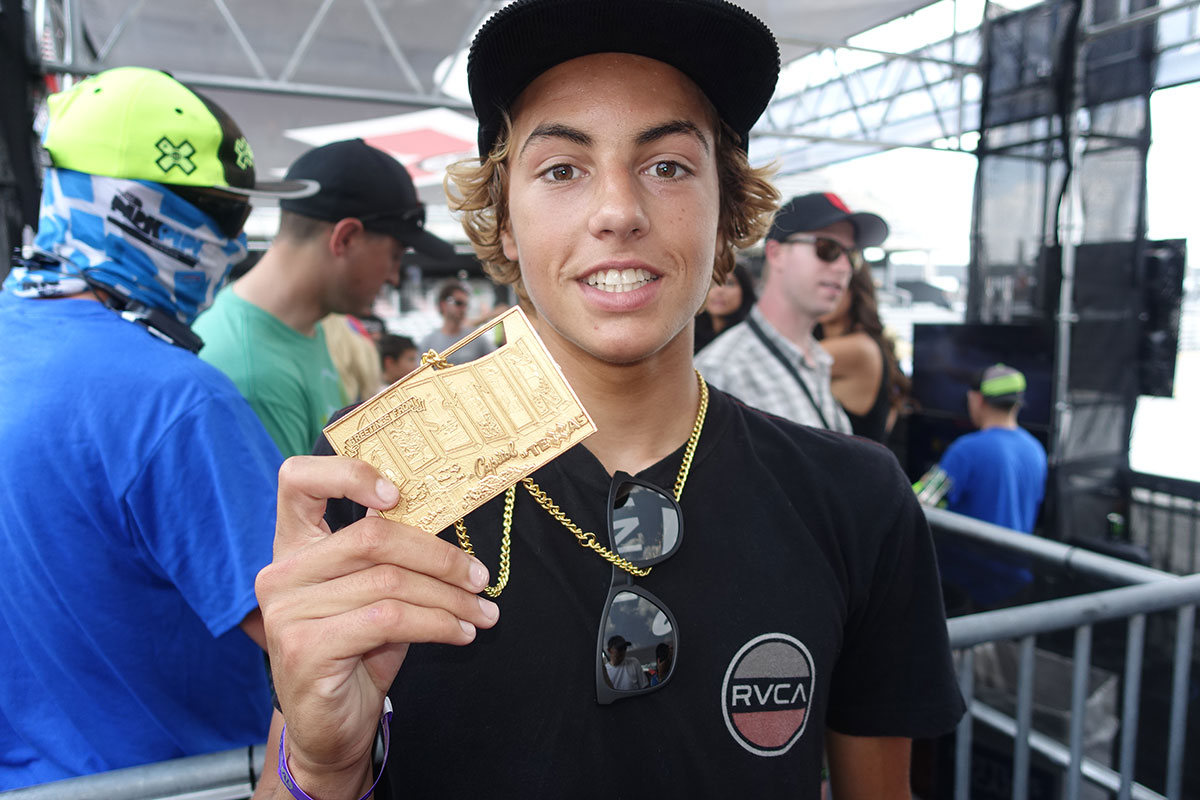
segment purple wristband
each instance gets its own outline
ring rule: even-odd
[[[278,774],[283,784],[296,800],[315,800],[297,785],[288,767],[284,746],[286,734],[286,720],[281,734],[278,767]],[[380,726],[382,730],[384,746],[383,758],[373,784],[359,800],[367,800],[377,786],[387,760],[390,747],[390,720],[394,711],[389,698],[385,696],[383,711],[380,720]]]

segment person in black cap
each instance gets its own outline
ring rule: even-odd
[[[832,358],[812,335],[819,318],[833,311],[847,288],[854,268],[852,255],[864,247],[881,244],[889,232],[886,223],[874,213],[853,213],[839,197],[831,193],[815,193],[793,198],[779,209],[764,243],[765,279],[761,294],[747,320],[734,327],[697,356],[696,364],[714,385],[765,411],[803,424],[846,433],[851,432],[851,422],[832,391]]]
[[[356,398],[346,397],[319,321],[330,314],[367,314],[385,281],[397,281],[404,251],[408,246],[437,258],[451,255],[453,248],[424,229],[425,209],[406,170],[396,159],[356,138],[318,147],[302,155],[288,170],[287,179],[316,181],[321,189],[310,197],[282,200],[279,234],[255,267],[218,296],[211,309],[198,320],[196,328],[207,343],[200,356],[226,373],[246,397],[285,456],[309,453],[332,413]]]
[[[370,515],[330,532],[325,516],[343,496],[378,510],[397,504],[400,492],[365,463],[339,457],[291,458],[282,469],[274,563],[258,576],[280,713],[273,726],[266,797],[387,797],[608,795],[619,769],[621,791],[632,796],[818,796],[823,753],[828,753],[838,800],[906,797],[909,738],[951,730],[963,710],[950,658],[931,542],[920,507],[891,454],[873,445],[801,426],[750,409],[709,385],[692,367],[693,321],[710,288],[767,229],[778,195],[745,155],[750,129],[770,98],[779,69],[775,39],[761,21],[723,0],[519,0],[496,13],[479,31],[467,65],[471,96],[480,124],[480,158],[451,168],[451,202],[492,278],[515,286],[523,308],[599,431],[532,474],[527,483],[469,513],[460,526],[478,558],[457,546],[455,531],[437,537]],[[637,640],[670,633],[673,665],[661,683],[622,693],[605,685],[602,654],[614,619]],[[613,508],[631,474],[653,498],[673,499],[657,518],[674,543],[648,571],[623,561],[654,515],[622,517]],[[384,766],[372,765],[372,740],[380,726],[396,740]],[[486,599],[487,563],[499,570]]]
[[[636,658],[626,655],[631,643],[620,635],[614,635],[608,639],[605,649],[607,660],[605,666],[605,675],[611,687],[619,691],[627,691],[643,688],[649,683],[640,663]]]

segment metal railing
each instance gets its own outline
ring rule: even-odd
[[[1184,796],[1184,760],[1200,575],[1182,577],[1037,537],[1029,536],[938,509],[925,509],[935,535],[965,538],[987,547],[1021,555],[1040,565],[1039,572],[1065,572],[1120,585],[1116,588],[950,619],[948,625],[950,644],[955,651],[961,689],[969,710],[954,734],[953,787],[938,795],[964,800],[971,797],[973,745],[985,730],[1012,742],[1011,798],[1027,800],[1035,758],[1063,773],[1062,799],[1079,800],[1090,786],[1122,800],[1181,800]],[[264,762],[262,745],[147,765],[0,793],[4,800],[237,800],[249,796]],[[1160,793],[1138,779],[1137,756],[1148,615],[1174,612],[1165,746],[1161,750],[1164,776]],[[1125,652],[1121,675],[1121,707],[1113,710],[1120,735],[1115,767],[1093,757],[1084,744],[1098,724],[1088,705],[1096,626],[1125,621]],[[1063,707],[1068,729],[1058,737],[1040,727],[1035,707],[1039,635],[1051,635],[1071,631],[1069,706]],[[1016,663],[1009,714],[989,699],[977,676],[989,647],[1012,642]]]
[[[42,784],[0,793],[5,800],[243,800],[251,795],[260,776],[264,762],[265,744],[251,747],[242,747],[221,752],[176,759]]]
[[[963,537],[991,547],[1022,554],[1048,568],[1066,569],[1083,576],[1133,585],[950,619],[948,625],[951,647],[956,651],[960,688],[970,708],[955,734],[954,800],[971,798],[972,746],[978,724],[1012,740],[1011,798],[1021,800],[1029,796],[1031,764],[1035,753],[1064,772],[1063,799],[1078,800],[1087,785],[1098,787],[1106,797],[1178,800],[1183,797],[1184,758],[1197,606],[1200,602],[1200,575],[1180,577],[934,509],[925,510],[936,534]],[[1163,759],[1162,794],[1137,780],[1137,755],[1148,614],[1174,612],[1167,725]],[[1126,622],[1120,708],[1115,720],[1121,734],[1116,769],[1085,754],[1084,741],[1090,725],[1087,706],[1093,668],[1093,631],[1099,623]],[[1072,631],[1070,705],[1064,707],[1068,728],[1063,742],[1035,727],[1034,703],[1036,683],[1037,635]],[[1009,715],[976,697],[977,656],[982,646],[1015,641],[1018,649],[1015,683],[1011,688],[1013,713]]]
[[[1129,526],[1132,542],[1146,548],[1152,564],[1161,569],[1178,574],[1191,574],[1200,570],[1200,483],[1196,482],[1135,472],[1132,476],[1132,490]]]

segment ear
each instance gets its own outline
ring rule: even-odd
[[[516,240],[511,230],[511,220],[500,229],[500,235],[503,252],[506,258],[515,263],[519,262],[519,250],[517,246]]]
[[[365,230],[361,221],[356,218],[345,218],[337,222],[333,227],[329,235],[328,242],[330,253],[336,257],[343,257],[355,244],[357,239],[363,235]]]
[[[764,243],[764,257],[769,261],[773,261],[777,260],[782,247],[779,241],[768,239]]]

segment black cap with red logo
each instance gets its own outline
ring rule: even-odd
[[[853,212],[836,194],[826,192],[810,194],[794,197],[780,208],[766,238],[770,240],[783,241],[789,236],[796,233],[807,233],[823,229],[842,221],[849,221],[855,230],[855,246],[860,248],[880,245],[887,238],[889,230],[886,222],[876,214],[865,212]]]

